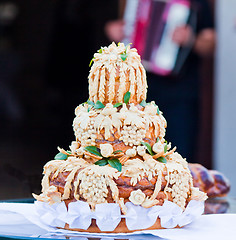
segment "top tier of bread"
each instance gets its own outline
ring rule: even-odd
[[[90,71],[89,78],[89,100],[97,103],[98,100],[104,104],[109,103],[122,103],[125,95],[128,90],[131,94],[129,103],[137,104],[146,99],[147,88],[146,73],[144,67],[142,66],[140,57],[137,52],[135,48],[130,49],[130,45],[126,46],[122,43],[119,43],[118,46],[114,43],[113,43],[107,47],[101,48],[98,52],[94,54],[93,63]]]
[[[163,146],[165,141],[164,137],[165,135],[166,121],[155,102],[146,103],[147,86],[146,73],[136,49],[122,43],[117,44],[113,43],[107,47],[104,47],[94,54],[93,62],[89,76],[89,101],[78,106],[75,110],[75,118],[73,124],[76,139],[80,147],[93,146],[101,147],[99,145],[108,142],[120,150],[125,151],[130,148],[141,145],[141,142],[146,141],[152,146],[159,139]],[[128,93],[128,101],[126,97]]]

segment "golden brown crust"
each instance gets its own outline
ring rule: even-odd
[[[113,43],[109,46],[101,49],[100,48],[99,53],[94,53],[93,64],[90,70],[89,79],[89,99],[95,102],[98,100],[105,104],[108,103],[116,103],[123,102],[124,95],[128,91],[131,93],[130,102],[135,103],[140,103],[141,101],[146,99],[147,85],[146,77],[146,73],[141,63],[140,57],[137,53],[137,49],[130,49],[130,46],[126,46],[121,42],[117,47],[115,43]],[[122,59],[121,56],[124,53],[128,55],[126,59]]]
[[[131,192],[140,189],[145,195],[149,197],[153,194],[155,187],[156,182],[157,180],[157,176],[153,177],[150,181],[148,180],[147,176],[144,177],[135,184],[135,186],[131,185],[131,178],[126,176],[120,175],[121,176],[116,179],[114,179],[115,183],[116,183],[119,190],[119,198],[123,198],[125,203],[129,201],[129,199]],[[60,172],[56,178],[52,179],[53,173],[51,174],[50,179],[50,185],[57,187],[59,192],[63,195],[64,193],[64,187],[66,182],[66,178],[67,178],[70,172]],[[166,193],[164,191],[165,185],[166,187],[167,182],[165,178],[166,175],[163,174],[162,179],[161,189],[156,198],[156,199],[160,201],[158,205],[162,205],[165,199],[167,199],[171,202],[173,200],[170,192]],[[76,201],[74,197],[74,187],[72,183],[72,190],[71,190],[69,199],[65,202],[67,206],[70,202]],[[114,201],[112,197],[112,193],[108,188],[107,202],[110,203],[114,203]],[[81,195],[80,200],[85,201]]]
[[[130,104],[123,104],[122,106],[115,108],[110,102],[101,109],[97,109],[91,108],[91,100],[90,103],[78,106],[75,111],[76,116],[73,122],[74,131],[76,136],[76,141],[79,143],[78,147],[95,146],[99,147],[101,144],[108,143],[113,145],[119,143],[124,150],[130,149],[126,146],[139,146],[143,140],[147,142],[152,146],[156,142],[158,137],[163,144],[164,142],[165,130],[167,123],[161,112],[157,113],[158,106],[153,102],[152,102],[144,107],[140,105]]]
[[[97,134],[96,141],[96,145],[99,149],[101,143],[102,144],[108,143],[111,144],[113,147],[114,151],[119,150],[126,152],[126,150],[131,149],[132,149],[132,147],[125,145],[124,142],[119,140],[120,136],[118,133],[117,129],[113,127],[113,132],[115,133],[111,133],[111,135],[106,141],[105,138],[105,131],[104,129],[100,130],[100,132],[101,133]],[[153,126],[151,126],[146,132],[145,137],[143,140],[143,141],[149,143],[152,147],[157,140],[157,137],[155,137],[155,130]],[[140,107],[142,106],[138,105],[136,106],[140,106]],[[158,131],[158,135],[159,137],[159,133]],[[123,129],[122,127],[121,130]]]
[[[121,221],[116,228],[112,231],[101,231],[98,227],[95,219],[93,219],[91,224],[89,228],[87,230],[81,229],[74,229],[70,228],[68,224],[65,225],[64,229],[69,230],[81,232],[99,233],[130,233],[138,231],[147,230],[154,230],[159,229],[163,229],[165,228],[161,227],[160,218],[157,218],[156,222],[151,227],[144,229],[130,230],[128,229],[126,224],[125,219],[121,219]],[[178,225],[176,228],[180,228]]]
[[[44,176],[42,182],[43,190],[41,194],[34,197],[40,201],[53,201],[60,202],[64,200],[72,201],[77,200],[87,201],[93,210],[96,204],[103,203],[118,203],[122,210],[123,215],[126,211],[124,204],[129,201],[142,207],[149,208],[156,205],[162,205],[165,200],[172,201],[183,209],[185,208],[187,203],[192,199],[197,199],[201,201],[205,200],[205,196],[201,195],[198,189],[193,187],[191,174],[184,159],[178,153],[174,153],[166,159],[168,161],[166,165],[155,160],[148,154],[143,154],[144,161],[138,158],[134,159],[130,158],[123,166],[121,172],[109,165],[101,166],[90,164],[85,160],[81,158],[69,157],[66,161],[62,160],[54,160],[47,163],[44,169]],[[52,193],[54,197],[53,200],[47,195]]]

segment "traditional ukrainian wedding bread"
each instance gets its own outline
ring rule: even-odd
[[[35,205],[41,221],[51,226],[84,232],[131,232],[146,229],[155,229],[181,227],[189,223],[202,213],[204,206],[203,202],[208,196],[193,185],[193,179],[186,160],[164,138],[167,125],[166,121],[155,102],[146,103],[147,84],[146,74],[136,49],[126,46],[122,43],[117,45],[113,42],[110,46],[102,48],[95,54],[89,76],[89,100],[76,108],[73,124],[75,139],[72,143],[68,152],[60,148],[54,160],[48,162],[44,167],[44,176],[42,180],[42,193],[34,196],[36,200]]]

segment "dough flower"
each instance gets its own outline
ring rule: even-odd
[[[135,157],[136,155],[136,150],[134,149],[129,149],[126,151],[126,155],[130,157]]]
[[[159,154],[157,153],[164,153],[164,145],[160,142],[162,141],[159,141],[153,145],[152,149],[155,153]]]
[[[132,191],[129,198],[129,200],[135,205],[140,205],[145,201],[146,195],[139,189],[135,191]]]
[[[144,146],[138,146],[137,149],[137,151],[140,156],[144,156],[146,153],[146,147]]]
[[[113,146],[110,144],[102,144],[100,145],[101,155],[104,157],[108,157],[112,155],[113,151]]]

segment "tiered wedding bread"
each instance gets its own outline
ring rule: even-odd
[[[57,226],[79,231],[98,232],[130,232],[142,229],[156,229],[165,227],[160,218],[164,213],[155,216],[151,226],[131,227],[129,218],[131,209],[148,216],[148,212],[163,208],[154,208],[170,203],[184,212],[190,201],[200,202],[206,199],[206,194],[193,187],[193,180],[186,161],[181,155],[176,152],[176,147],[171,148],[171,144],[165,141],[165,129],[167,125],[166,121],[155,102],[146,103],[147,84],[145,71],[141,63],[140,57],[135,49],[121,43],[117,45],[113,42],[110,46],[102,48],[95,54],[89,76],[89,100],[76,108],[73,126],[76,138],[72,143],[69,151],[58,148],[59,152],[53,160],[47,163],[44,168],[44,176],[42,182],[42,193],[34,196],[38,201],[53,206],[63,203],[68,210],[68,214],[74,211],[78,211],[77,223],[68,220],[64,226]],[[119,215],[117,224],[111,229],[103,228],[99,220],[105,211],[110,211],[105,219],[111,217],[112,221]],[[88,227],[75,227],[82,226],[78,219],[86,219],[86,211],[79,208],[83,206],[89,207],[90,221]],[[120,207],[117,214],[109,210],[112,206]],[[76,210],[69,210],[73,204],[78,204]],[[185,224],[177,223],[171,227],[182,226]],[[137,220],[143,217],[136,214]],[[98,211],[102,207],[103,211]]]

